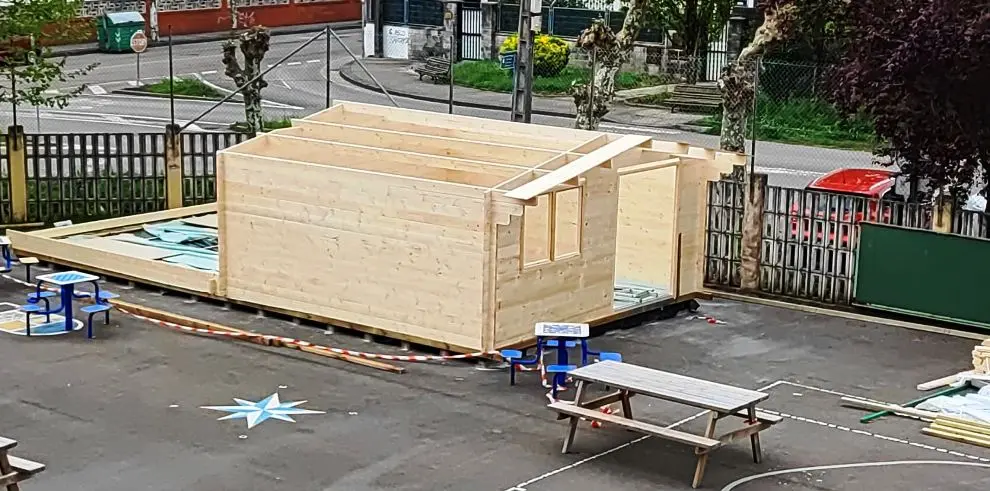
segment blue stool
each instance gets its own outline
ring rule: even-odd
[[[567,372],[577,369],[576,365],[550,365],[546,367],[546,373],[553,374],[552,379],[552,386],[551,393],[554,400],[558,399],[557,398],[558,387],[564,387],[566,384],[566,376]]]
[[[108,304],[102,304],[98,303],[98,304],[89,305],[81,308],[81,311],[88,314],[87,327],[87,338],[93,339],[93,316],[98,313],[103,312],[105,313],[105,324],[109,325],[110,314],[111,306]]]
[[[57,293],[49,291],[43,291],[39,292],[32,292],[28,294],[27,299],[30,304],[36,304],[40,301],[43,301],[45,305],[45,310],[50,310],[50,303],[49,298],[55,297]]]
[[[106,303],[109,299],[119,298],[119,295],[105,290],[100,290],[99,295],[99,301],[102,301],[102,303]]]
[[[569,365],[567,349],[577,347],[579,342],[570,340],[565,340],[562,348],[559,340],[555,339],[550,339],[546,340],[542,340],[543,345],[549,348],[556,348],[557,356],[556,362],[561,365]],[[542,342],[538,339],[538,345]]]
[[[31,336],[30,316],[33,313],[46,315],[46,321],[50,323],[50,312],[46,309],[43,310],[41,306],[36,303],[30,303],[19,307],[19,309],[25,313],[26,336]]]
[[[531,357],[525,357],[523,351],[510,349],[501,350],[500,355],[509,363],[510,373],[510,385],[515,385],[516,365],[529,365],[538,364],[540,349],[538,345],[537,354]]]
[[[622,362],[622,357],[620,353],[614,352],[599,352],[598,357],[599,361],[604,361],[609,360],[618,362]]]

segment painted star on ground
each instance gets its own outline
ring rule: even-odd
[[[242,418],[247,420],[248,430],[270,418],[291,422],[296,422],[289,416],[304,414],[324,414],[324,411],[309,410],[296,407],[309,401],[281,402],[277,392],[260,401],[256,402],[236,398],[232,399],[239,405],[235,406],[202,406],[201,408],[233,413],[217,419],[224,420]]]

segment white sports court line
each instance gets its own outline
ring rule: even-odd
[[[882,435],[834,424],[761,408],[762,411],[798,421],[824,427],[848,432],[936,452],[986,463],[990,463],[990,458],[967,454],[925,444]],[[526,487],[566,471],[633,445],[649,438],[648,434],[610,449],[577,461],[573,463],[545,473],[506,489],[505,491],[527,491]],[[864,399],[860,396],[783,380],[779,380],[755,390],[766,391],[783,384],[842,397],[852,397]],[[704,411],[666,426],[666,428],[674,428],[705,415],[709,411]],[[757,475],[745,479],[754,479],[764,475]],[[855,464],[855,466],[866,466],[871,463],[865,464]],[[873,401],[878,402],[886,403],[882,401]],[[973,464],[979,466],[983,464]]]

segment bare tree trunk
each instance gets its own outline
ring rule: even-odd
[[[590,91],[588,83],[574,85],[571,92],[575,103],[577,116],[575,120],[575,128],[579,129],[596,130],[604,116],[610,111],[615,92],[615,78],[622,66],[630,58],[635,40],[638,36],[643,25],[645,8],[649,0],[631,0],[622,28],[618,34],[613,34],[608,25],[601,19],[594,20],[591,26],[582,31],[575,44],[587,51],[595,50],[594,78]]]
[[[751,43],[743,49],[735,63],[726,69],[718,83],[722,96],[723,112],[720,143],[721,150],[743,153],[745,149],[745,127],[756,92],[755,75],[759,59],[771,45],[787,39],[796,20],[797,8],[794,4],[785,4],[765,12],[764,22],[757,30]]]
[[[236,39],[223,44],[223,63],[225,67],[225,74],[233,80],[240,87],[244,87],[241,91],[245,106],[246,125],[249,132],[255,133],[263,130],[263,118],[261,102],[261,92],[268,84],[260,77],[250,82],[261,73],[262,61],[270,46],[270,33],[265,27],[254,27],[239,34]],[[238,44],[244,59],[243,69],[238,61],[236,51]]]

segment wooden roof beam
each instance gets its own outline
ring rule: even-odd
[[[599,166],[610,166],[613,159],[632,149],[650,144],[650,137],[638,135],[626,135],[619,139],[609,143],[553,171],[506,193],[506,197],[527,200],[550,191],[556,186],[578,177],[592,169]]]

